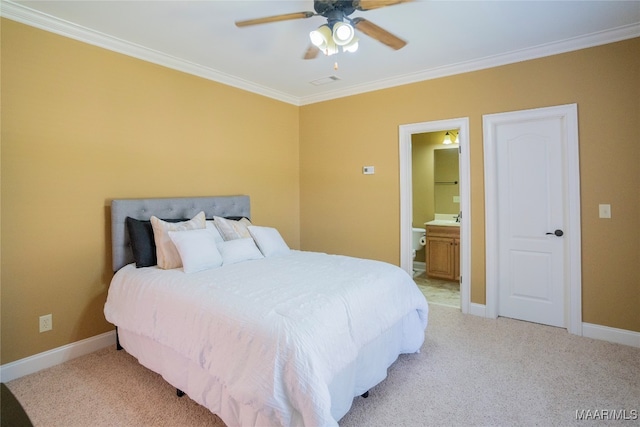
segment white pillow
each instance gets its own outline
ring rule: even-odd
[[[251,225],[251,223],[248,219],[244,218],[237,221],[235,220],[230,220],[222,217],[214,216],[214,223],[220,233],[225,241],[243,238],[249,238],[251,237],[248,231],[247,226]]]
[[[248,230],[262,253],[266,257],[278,255],[289,254],[290,249],[279,233],[277,229],[271,227],[255,226],[248,226]]]
[[[249,260],[264,258],[257,246],[252,238],[244,238],[240,239],[236,239],[223,242],[219,247],[220,252],[223,260],[223,265],[227,265]]]
[[[154,239],[156,246],[157,266],[163,269],[170,269],[177,268],[182,266],[181,258],[176,248],[168,234],[169,231],[183,231],[195,229],[204,229],[206,220],[204,212],[200,212],[190,220],[176,223],[170,223],[162,220],[154,216],[150,218],[154,235]]]
[[[169,231],[168,234],[172,241],[175,245],[182,261],[183,269],[185,273],[191,273],[214,268],[221,266],[223,261],[220,253],[217,248],[214,231],[208,228],[183,231]]]
[[[213,220],[207,220],[206,223],[206,228],[211,230],[212,234],[214,234],[214,237],[216,241],[216,244],[221,244],[224,240],[218,229],[215,225]]]

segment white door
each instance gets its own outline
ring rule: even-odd
[[[563,237],[554,235],[563,233],[562,132],[562,124],[557,117],[520,123],[508,123],[498,127],[496,136],[498,177],[498,212],[499,282],[499,315],[557,326],[564,326]]]
[[[567,326],[566,297],[568,293],[567,273],[566,269],[569,251],[566,233],[569,205],[569,190],[567,168],[567,117],[552,110],[539,109],[522,112],[507,113],[485,117],[485,125],[491,127],[490,135],[495,172],[493,186],[495,190],[495,232],[497,315],[560,327]]]

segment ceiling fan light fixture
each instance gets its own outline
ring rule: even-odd
[[[349,24],[345,22],[336,22],[333,26],[333,39],[335,43],[339,46],[344,46],[350,43],[354,37],[355,31],[353,27]]]
[[[339,52],[339,48],[332,39],[329,39],[326,45],[322,48],[322,52],[327,56],[330,56]]]
[[[358,47],[358,42],[359,38],[357,37],[353,37],[351,41],[351,42],[346,45],[342,46],[343,53],[344,52],[348,52],[353,53],[357,51]]]
[[[349,18],[350,15],[356,11],[366,11],[409,2],[414,0],[313,0],[314,12],[309,11],[293,13],[288,13],[234,22],[238,28],[274,22],[304,19],[322,15],[326,20],[326,24],[322,25],[309,33],[311,43],[303,55],[303,59],[313,59],[321,52],[328,56],[338,53],[341,47],[343,52],[355,52],[358,48],[358,41],[355,33],[355,29],[395,50],[402,48],[408,43],[381,27],[361,17]]]
[[[315,30],[311,31],[309,35],[311,42],[316,46],[321,49],[325,49],[329,44],[329,43],[332,38],[332,34],[331,30],[328,25],[324,24],[319,27]]]

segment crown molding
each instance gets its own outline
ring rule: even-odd
[[[214,69],[154,50],[60,19],[13,2],[9,0],[1,0],[0,16],[47,31],[129,56],[244,90],[297,106],[301,106],[422,81],[475,71],[577,50],[615,42],[640,36],[640,24],[632,24],[608,30],[524,49],[445,66],[428,69],[417,72],[371,82],[317,95],[298,97],[241,79]]]
[[[333,91],[314,96],[300,98],[300,105],[305,105],[392,87],[481,70],[554,55],[606,44],[633,38],[640,37],[640,24],[631,24],[621,27],[555,42],[478,59],[440,67],[436,67],[418,72],[350,87],[344,90]]]
[[[37,28],[109,50],[200,77],[261,95],[295,105],[300,105],[297,97],[256,84],[199,64],[157,51],[75,24],[29,8],[19,4],[3,0],[1,5],[0,16]]]

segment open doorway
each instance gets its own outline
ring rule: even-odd
[[[458,128],[444,131],[412,134],[412,233],[413,279],[431,304],[460,308],[460,236],[459,157]]]
[[[459,225],[460,259],[459,267],[460,281],[460,307],[463,313],[468,313],[470,298],[470,221],[464,219],[469,218],[470,206],[469,186],[470,182],[468,139],[468,118],[455,119],[403,125],[399,126],[400,171],[400,207],[401,211],[400,240],[401,267],[410,274],[414,274],[413,229],[414,222],[413,193],[412,140],[414,135],[452,131],[457,131],[459,151],[459,203],[460,221]]]

